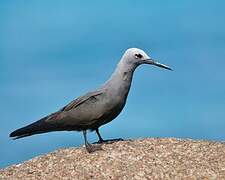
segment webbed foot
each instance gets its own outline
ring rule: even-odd
[[[87,143],[89,144],[85,144],[86,149],[88,153],[92,153],[96,151],[102,150],[101,145],[99,144],[94,145]]]
[[[108,144],[109,144],[120,141],[124,141],[125,140],[121,138],[118,138],[114,139],[106,139],[108,140],[98,139],[100,140],[92,144],[105,144],[103,143]]]

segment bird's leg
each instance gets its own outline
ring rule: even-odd
[[[123,141],[123,139],[122,138],[112,139],[104,140],[101,136],[99,132],[99,129],[98,128],[95,130],[99,138],[99,141],[98,141],[93,144],[97,144],[108,143],[108,144],[118,141]]]
[[[99,138],[99,141],[96,143],[100,143],[99,144],[104,142],[104,141],[99,132],[99,129],[97,127],[96,132]]]
[[[89,142],[87,140],[87,133],[85,129],[83,132],[85,143],[85,145],[87,152],[91,153],[94,152],[98,150],[102,150],[100,145],[93,145],[89,144]]]

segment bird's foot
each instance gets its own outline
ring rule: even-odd
[[[98,139],[100,140],[94,143],[95,144],[101,144],[105,143],[106,144],[110,144],[114,142],[123,141],[125,140],[121,138],[117,138],[115,139],[106,139],[108,140]]]
[[[103,150],[102,149],[100,144],[96,145],[94,145],[87,143],[89,144],[85,144],[86,149],[88,153],[92,153],[99,150]]]

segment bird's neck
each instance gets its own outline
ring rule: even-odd
[[[123,82],[127,82],[127,83],[131,84],[134,71],[135,71],[136,67],[135,65],[129,65],[122,62],[124,61],[121,61],[117,66],[117,67],[114,72],[112,76],[112,80],[114,77],[114,76]]]
[[[133,74],[137,66],[135,65],[131,65],[127,64],[122,61],[120,61],[117,66],[114,72],[111,76],[109,80],[106,83],[107,87],[109,87],[115,91],[115,93],[119,93],[120,95],[124,95],[125,97],[126,98],[129,92],[133,76]]]

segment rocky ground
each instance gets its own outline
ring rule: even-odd
[[[8,167],[0,170],[0,179],[85,179],[126,179],[130,180],[135,179],[208,179],[225,179],[225,143],[203,141],[185,140],[170,138],[161,139],[157,138],[147,138],[128,141],[115,142],[111,144],[106,144],[102,145],[102,150],[90,154],[86,152],[84,147],[78,148],[74,148],[60,149],[48,154],[34,158],[26,162]]]

